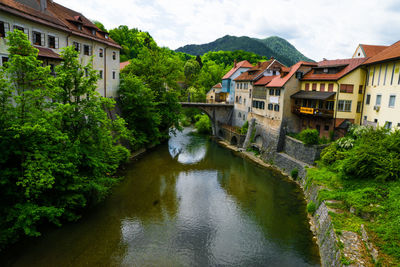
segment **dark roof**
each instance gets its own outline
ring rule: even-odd
[[[308,99],[321,100],[325,100],[335,95],[337,93],[335,92],[329,92],[311,91],[300,91],[296,93],[292,95],[291,94],[291,98],[298,99]]]
[[[56,53],[52,50],[51,49],[37,46],[34,47],[39,50],[38,55],[39,57],[55,59],[60,60],[62,60],[59,54]]]
[[[399,41],[395,43],[382,51],[374,56],[373,56],[367,60],[364,64],[369,64],[381,62],[385,61],[392,60],[400,58],[400,41]]]
[[[259,63],[248,70],[249,71],[244,72],[235,79],[233,80],[238,81],[251,81],[256,78],[267,69],[268,69],[271,64],[272,64],[274,60],[270,60],[262,62],[257,62]]]
[[[345,66],[343,69],[338,72],[334,74],[321,73],[319,74],[314,73],[314,69],[313,69],[304,76],[302,80],[338,80],[352,71],[358,67],[362,64],[368,59],[366,58],[352,58],[350,59],[325,60],[318,62],[317,68],[328,68],[332,67]]]
[[[280,75],[274,75],[272,76],[264,76],[256,81],[256,82],[253,84],[257,86],[258,85],[264,85],[264,86],[268,84],[270,81],[279,76]]]
[[[121,48],[117,43],[110,38],[106,38],[106,34],[98,28],[88,19],[81,14],[65,7],[52,1],[47,0],[47,7],[45,11],[40,11],[40,0],[31,0],[25,4],[21,1],[11,0],[0,0],[0,10],[47,26],[79,36],[100,42],[117,48]],[[92,29],[96,29],[96,34],[92,35]],[[81,29],[79,29],[77,24],[83,25]]]

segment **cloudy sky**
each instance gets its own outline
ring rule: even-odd
[[[56,2],[82,13],[88,18],[101,21],[108,30],[121,25],[127,25],[150,33],[159,45],[174,49],[187,44],[200,44],[210,42],[225,35],[244,36],[263,38],[276,35],[285,38],[295,46],[300,52],[317,61],[325,57],[330,59],[351,57],[359,43],[388,45],[400,40],[400,0],[280,0],[272,1],[260,0],[256,1],[236,0],[129,0],[56,0]]]

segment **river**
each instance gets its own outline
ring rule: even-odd
[[[126,172],[126,177],[113,191],[112,195],[103,203],[87,212],[80,221],[59,228],[46,231],[42,237],[22,242],[10,250],[3,265],[10,266],[297,266],[320,266],[320,260],[317,246],[313,240],[310,232],[301,191],[296,184],[287,180],[279,173],[262,168],[249,161],[237,156],[206,138],[192,135],[191,128],[187,128],[182,132],[172,137],[167,144],[158,146],[138,160],[131,163]]]

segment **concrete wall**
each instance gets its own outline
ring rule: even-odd
[[[320,155],[321,151],[328,145],[315,145],[309,146],[304,144],[304,143],[289,136],[287,136],[286,135],[284,144],[283,151],[290,156],[296,159],[311,165],[313,165],[316,159],[317,161],[320,157]]]

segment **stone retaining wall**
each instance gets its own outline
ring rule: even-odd
[[[306,145],[302,142],[296,139],[289,136],[285,136],[285,140],[283,148],[283,151],[287,154],[296,159],[304,162],[308,164],[313,165],[315,161],[319,159],[321,151],[328,145]]]

